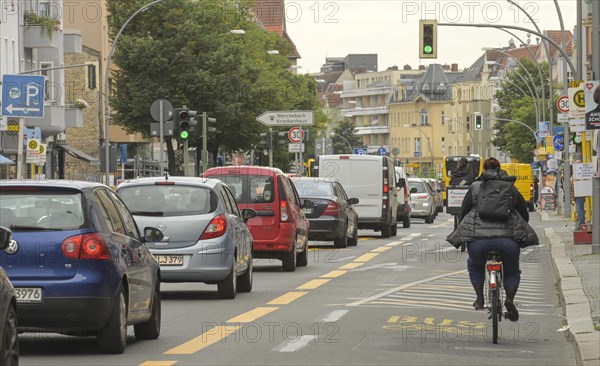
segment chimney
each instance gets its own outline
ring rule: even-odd
[[[412,68],[409,64],[405,64],[407,65],[404,65],[403,70],[412,70]]]
[[[426,66],[424,65],[419,65],[419,70],[425,70],[426,68]]]
[[[458,65],[457,63],[453,63],[452,65],[451,63],[451,71],[454,72],[458,72]]]
[[[399,69],[397,65],[393,65],[395,66],[388,67],[387,71],[388,70],[395,70],[395,71],[399,70]]]
[[[450,66],[448,64],[444,64],[442,67],[442,69],[448,71],[446,70],[450,70]]]

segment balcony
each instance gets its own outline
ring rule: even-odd
[[[58,48],[58,36],[57,32],[60,28],[60,20],[47,16],[40,16],[31,12],[27,12],[24,17],[23,36],[23,46],[26,48]]]
[[[390,130],[389,126],[371,126],[369,127],[355,127],[354,132],[357,135],[364,135],[383,134],[389,134]]]
[[[64,116],[65,123],[65,128],[82,128],[84,121],[84,115],[83,110],[73,105],[65,105],[65,118]]]
[[[389,114],[389,110],[387,106],[379,106],[377,107],[369,107],[359,108],[359,107],[352,109],[343,109],[339,112],[346,117],[362,116],[369,115]]]
[[[395,88],[391,86],[384,86],[386,87],[362,88],[347,90],[343,90],[341,94],[341,98],[354,98],[367,96],[380,95],[386,95],[394,93]]]
[[[40,127],[43,137],[55,135],[64,131],[65,127],[65,107],[61,105],[47,104],[44,107],[44,116],[41,118],[25,118],[25,123],[27,127]]]

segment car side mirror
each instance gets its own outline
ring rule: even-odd
[[[144,241],[149,242],[158,242],[163,240],[164,236],[164,235],[161,230],[158,229],[153,227],[147,227],[145,228],[144,229]]]
[[[4,227],[0,227],[0,250],[7,248],[11,240],[12,232],[8,229]]]
[[[399,178],[397,182],[397,186],[400,188],[403,188],[406,184],[406,180],[403,178]]]
[[[314,208],[315,206],[314,202],[308,199],[307,199],[303,201],[302,208]]]
[[[414,187],[410,189],[410,193],[417,193],[417,189],[418,188]]]
[[[256,217],[257,215],[256,211],[252,209],[243,209],[242,212],[242,219],[246,222],[250,219]]]
[[[359,203],[359,199],[357,198],[349,198],[348,201],[348,203],[353,204],[351,205],[357,204]]]

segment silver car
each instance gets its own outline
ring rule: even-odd
[[[251,209],[240,210],[228,186],[219,180],[193,177],[155,177],[130,180],[119,185],[116,190],[131,211],[137,223],[142,227],[153,226],[162,230],[164,237],[162,241],[148,243],[150,250],[161,266],[161,282],[202,282],[210,284],[217,284],[219,297],[229,299],[234,298],[237,292],[250,292],[252,288],[253,273],[252,260],[252,237],[246,224],[247,220],[256,216],[256,212]]]
[[[433,223],[436,212],[435,202],[428,184],[420,178],[409,178],[407,179],[411,200],[412,209],[411,212],[411,218],[421,218],[425,220],[425,223]]]

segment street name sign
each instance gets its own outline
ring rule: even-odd
[[[19,75],[13,75],[5,74],[2,78],[2,116],[13,117],[43,118],[44,114],[45,76]]]
[[[256,117],[256,120],[264,125],[269,127],[278,126],[287,126],[291,127],[296,126],[308,126],[313,124],[314,116],[314,111],[267,111]]]

